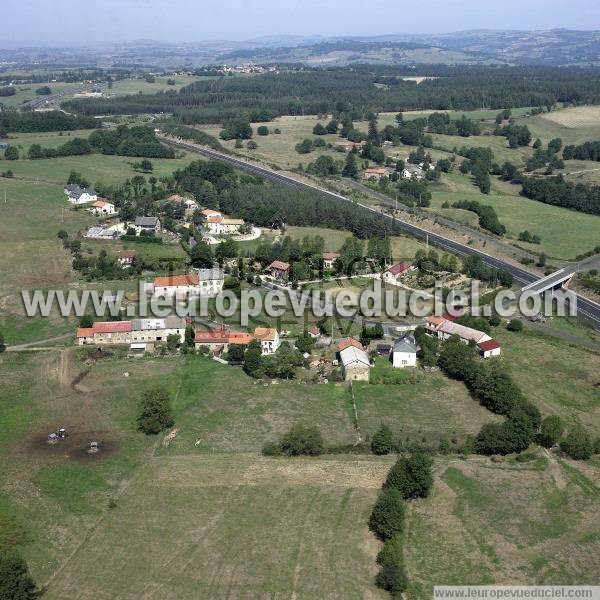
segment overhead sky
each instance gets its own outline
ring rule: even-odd
[[[90,0],[2,0],[2,24],[0,28],[0,41],[67,42],[129,41],[143,38],[174,42],[181,41],[191,42],[215,39],[242,40],[274,35],[373,35],[395,33],[439,33],[481,28],[496,29],[546,29],[559,27],[575,29],[600,29],[600,0],[429,0],[419,2],[400,0]]]

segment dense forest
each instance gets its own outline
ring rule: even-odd
[[[371,112],[422,109],[440,110],[489,108],[500,109],[521,106],[551,106],[558,102],[585,103],[600,103],[600,81],[598,69],[572,69],[520,67],[458,67],[433,70],[439,78],[427,80],[418,85],[413,81],[402,80],[398,70],[364,64],[358,67],[286,71],[243,78],[228,77],[195,82],[177,91],[171,90],[150,95],[140,94],[107,99],[76,99],[63,103],[67,109],[84,115],[158,113],[172,114],[182,124],[221,122],[245,114],[253,121],[268,121],[278,116],[331,113],[346,113],[356,120]],[[380,81],[385,81],[385,86],[375,86]]]
[[[67,114],[61,111],[37,112],[18,112],[15,110],[5,110],[0,112],[0,129],[10,133],[27,133],[57,131],[67,131],[79,129],[92,129],[98,127],[98,120],[87,116],[79,116]]]
[[[600,215],[600,186],[590,186],[565,182],[561,175],[551,178],[522,178],[522,195],[552,205],[564,207],[591,214]]]

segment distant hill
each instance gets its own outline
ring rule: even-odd
[[[372,63],[396,65],[443,64],[494,64],[558,66],[565,65],[600,65],[600,31],[582,31],[556,29],[544,31],[475,30],[441,34],[392,34],[377,36],[326,37],[322,36],[272,36],[243,41],[213,40],[171,43],[143,40],[129,42],[80,45],[64,43],[60,46],[35,42],[0,42],[4,61],[16,64],[31,62],[43,66],[86,64],[127,64],[150,65],[166,68],[185,67],[224,63],[302,63],[313,66],[344,65],[359,63]]]
[[[413,42],[424,44],[437,45],[441,47],[514,64],[532,64],[549,65],[600,64],[600,31],[580,31],[564,29],[555,29],[544,31],[517,31],[475,30],[436,35],[397,35],[361,39],[379,43],[384,41]]]
[[[296,37],[285,43],[285,38],[249,41],[245,47],[216,57],[220,60],[251,60],[255,62],[302,62],[313,65],[326,64],[349,64],[355,62],[368,62],[398,64],[418,63],[457,64],[493,64],[497,63],[523,65],[600,65],[600,31],[579,31],[563,29],[544,31],[518,31],[476,30],[434,35],[430,34],[393,34],[381,36],[360,36],[340,39],[334,38],[316,42],[308,38],[303,42],[301,38]]]

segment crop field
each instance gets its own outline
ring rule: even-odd
[[[564,109],[529,118],[526,122],[532,133],[533,138],[539,137],[542,141],[547,143],[552,138],[559,137],[563,140],[563,144],[579,144],[585,141],[598,140],[600,136],[600,108],[596,106],[583,106]]]

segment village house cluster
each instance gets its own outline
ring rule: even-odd
[[[81,346],[86,345],[117,345],[148,344],[148,350],[156,343],[165,343],[170,335],[177,336],[180,344],[184,341],[186,325],[185,319],[175,316],[170,316],[162,319],[154,318],[120,321],[106,321],[93,323],[92,327],[87,328],[81,327],[77,329],[76,336],[77,344]]]
[[[236,331],[221,326],[220,328],[201,330],[196,331],[194,341],[196,349],[204,347],[213,354],[218,355],[229,350],[230,345],[246,345],[255,339],[260,342],[263,355],[270,355],[275,353],[280,345],[280,338],[279,333],[276,328],[261,327],[257,327],[253,333],[249,333]]]

